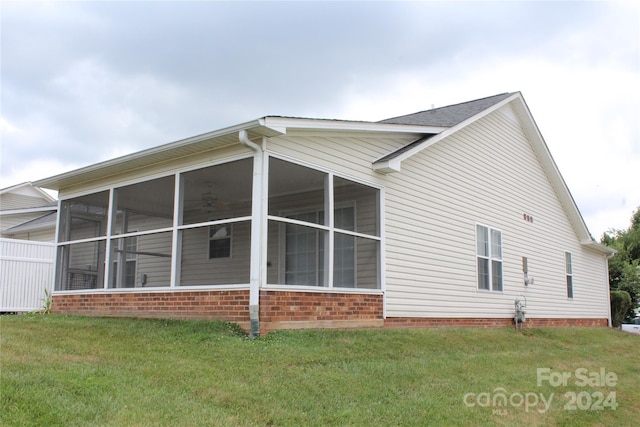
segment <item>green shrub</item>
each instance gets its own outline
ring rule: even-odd
[[[612,319],[612,325],[615,327],[619,327],[622,323],[629,309],[632,305],[631,297],[629,293],[625,291],[618,290],[610,292],[611,311]]]

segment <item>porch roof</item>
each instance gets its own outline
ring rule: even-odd
[[[247,130],[250,139],[258,139],[262,137],[271,137],[286,134],[288,129],[304,129],[324,131],[333,131],[361,133],[383,133],[413,135],[417,137],[436,134],[446,129],[442,127],[404,124],[393,124],[374,122],[305,118],[277,116],[266,116],[258,119],[177,141],[161,145],[127,155],[108,160],[50,177],[34,182],[34,185],[53,190],[58,190],[72,185],[96,180],[121,173],[176,159],[208,150],[239,144],[238,133],[242,130]]]

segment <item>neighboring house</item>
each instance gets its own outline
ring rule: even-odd
[[[607,258],[613,251],[594,242],[519,91],[377,122],[308,119],[270,116],[150,149],[38,181],[36,185],[59,191],[60,203],[56,286],[53,297],[54,312],[92,315],[215,318],[237,322],[255,334],[280,328],[469,325],[495,326],[513,324],[515,300],[526,300],[527,321],[534,325],[607,325],[609,316]]]
[[[55,238],[57,211],[57,200],[41,189],[27,182],[0,190],[0,312],[19,312],[36,310],[42,306],[45,291],[51,292],[52,288],[55,251]]]
[[[0,190],[0,237],[49,242],[55,242],[57,207],[57,200],[40,188],[33,186],[30,181]]]

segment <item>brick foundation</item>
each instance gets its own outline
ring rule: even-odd
[[[131,292],[123,292],[84,294],[62,294],[53,296],[52,313],[97,316],[213,319],[235,322],[248,330],[249,326],[249,290],[211,291]],[[275,329],[382,327],[382,295],[322,292],[260,291],[260,313],[261,333],[267,333]]]
[[[386,318],[384,321],[384,326],[390,328],[431,327],[503,327],[514,326],[514,322],[512,318],[403,318]],[[527,318],[524,327],[608,327],[608,321],[606,318],[600,319],[590,319],[586,318],[578,319],[556,318]]]
[[[509,318],[425,318],[399,317],[397,318],[391,317],[385,319],[384,326],[390,328],[401,328],[418,327],[422,328],[443,327],[504,327],[514,325],[513,319]]]
[[[186,318],[215,319],[240,323],[242,325],[249,323],[249,290],[229,290],[225,291],[185,291],[163,292],[132,292],[54,295],[52,301],[52,313],[98,316],[142,317],[169,318]]]
[[[608,319],[604,318],[598,319],[591,319],[587,318],[577,319],[566,319],[544,318],[536,318],[532,319],[528,319],[524,326],[539,327],[608,327]]]
[[[319,292],[270,291],[260,291],[260,311],[261,333],[265,333],[278,329],[367,327],[383,327],[383,298],[381,294],[366,294]]]
[[[513,327],[513,318],[423,318],[395,317],[383,319],[383,296],[379,294],[367,294],[324,292],[303,292],[280,290],[261,290],[260,295],[260,325],[262,334],[279,329],[322,328],[349,328],[382,327],[392,328],[427,327]],[[163,292],[124,292],[53,295],[52,313],[97,316],[213,319],[235,322],[248,331],[249,325],[249,289],[236,290],[171,291]],[[527,318],[524,327],[549,327],[553,326],[576,327],[608,327],[608,319],[573,319]]]

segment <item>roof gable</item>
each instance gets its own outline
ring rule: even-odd
[[[373,169],[382,173],[400,172],[401,168],[401,163],[406,159],[452,134],[518,98],[524,102],[520,93],[515,93],[503,94],[478,100],[439,109],[437,110],[447,110],[447,114],[451,117],[466,118],[452,126],[435,135],[429,135],[411,143],[374,161],[373,164]],[[427,120],[428,113],[435,110],[426,111],[398,118],[406,121],[419,119]]]
[[[520,92],[515,92],[482,99],[449,107],[443,107],[440,112],[430,115],[431,110],[388,120],[395,120],[404,122],[409,125],[411,121],[422,121],[426,123],[435,123],[446,116],[451,117],[451,122],[472,114],[439,134],[421,138],[399,149],[384,156],[373,162],[373,169],[382,173],[392,173],[401,171],[401,165],[403,161],[437,143],[491,113],[508,105],[513,112],[515,118],[520,124],[535,154],[543,168],[547,177],[565,210],[566,214],[582,244],[607,255],[614,253],[610,249],[599,244],[593,240],[574,200]]]
[[[55,201],[56,199],[37,186],[35,186],[30,182],[25,182],[23,183],[0,189],[0,195],[12,194],[25,196],[39,198],[45,200],[47,204]]]

